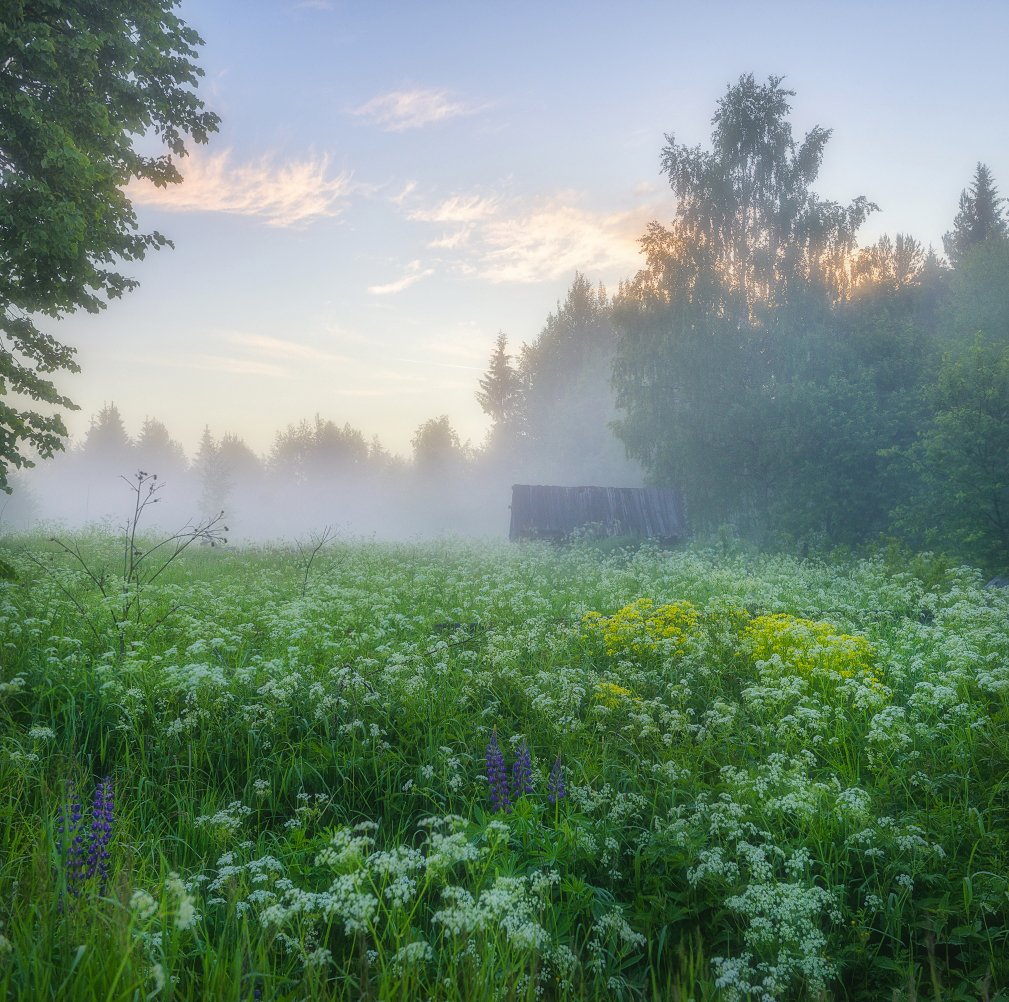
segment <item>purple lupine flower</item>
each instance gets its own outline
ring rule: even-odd
[[[81,809],[81,799],[73,782],[68,785],[67,793],[70,798],[70,821],[67,829],[68,837],[72,836],[69,850],[65,859],[67,870],[67,888],[76,898],[81,892],[81,886],[84,882],[84,826],[81,822],[85,812]]]
[[[509,795],[507,771],[504,758],[499,745],[495,728],[492,733],[486,752],[486,773],[489,786],[491,805],[493,811],[503,810],[507,812],[511,811],[511,803]]]
[[[548,780],[548,802],[551,804],[556,804],[567,795],[564,781],[563,768],[560,754],[558,754],[551,769]]]
[[[109,858],[108,847],[112,833],[114,814],[114,796],[111,778],[107,776],[96,785],[92,808],[91,833],[87,864],[86,878],[89,879],[97,875],[99,879],[99,893],[104,894],[108,876],[108,862]]]
[[[79,896],[84,878],[84,835],[82,822],[82,809],[75,785],[72,780],[67,783],[67,814],[61,806],[58,822],[60,838],[59,845],[60,854],[65,869],[67,888],[74,897]]]
[[[532,771],[532,766],[530,754],[527,744],[523,741],[519,747],[512,767],[511,786],[511,797],[513,801],[517,799],[524,794],[533,792]]]

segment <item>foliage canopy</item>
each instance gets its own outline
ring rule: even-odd
[[[142,233],[125,187],[132,179],[144,179],[160,186],[182,181],[173,158],[186,155],[186,137],[203,144],[219,126],[218,116],[205,110],[194,89],[203,71],[194,62],[202,38],[173,12],[178,0],[118,0],[101,4],[79,0],[8,0],[0,14],[0,396],[0,486],[9,493],[7,470],[31,465],[31,452],[46,458],[61,447],[67,429],[52,407],[75,407],[48,376],[61,370],[78,371],[74,350],[36,326],[36,317],[58,318],[80,309],[94,313],[139,283],[117,268],[171,242],[159,232]]]

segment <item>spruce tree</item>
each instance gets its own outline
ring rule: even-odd
[[[1005,199],[1000,197],[989,168],[979,161],[976,168],[973,183],[961,193],[958,212],[954,220],[953,229],[943,237],[944,250],[952,266],[956,268],[970,249],[990,239],[1006,239],[1009,233],[1003,211]]]
[[[507,336],[502,332],[498,333],[487,371],[479,381],[479,388],[476,398],[482,409],[494,422],[495,431],[502,429],[516,432],[522,410],[523,397],[521,380],[511,362],[511,357],[507,351]]]

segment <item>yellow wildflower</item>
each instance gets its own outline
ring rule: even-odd
[[[639,700],[633,694],[632,690],[617,684],[609,682],[600,682],[595,685],[595,697],[596,701],[611,709],[617,708],[624,699]]]
[[[645,654],[672,646],[678,650],[685,642],[688,635],[696,631],[699,617],[696,608],[687,601],[656,605],[652,599],[642,598],[625,606],[607,618],[596,612],[587,613],[582,620],[583,629],[601,636],[606,653],[612,656],[627,653]]]
[[[782,613],[757,617],[747,624],[744,633],[754,657],[757,661],[767,661],[776,654],[783,664],[799,674],[808,676],[817,671],[826,671],[840,678],[857,678],[878,689],[882,683],[874,667],[875,653],[866,637],[841,633],[831,624],[809,620]]]

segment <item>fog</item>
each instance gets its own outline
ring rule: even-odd
[[[410,456],[392,455],[379,440],[338,417],[317,413],[276,432],[270,453],[258,456],[245,442],[240,429],[206,429],[195,455],[187,455],[158,416],[149,416],[139,428],[129,428],[114,403],[91,416],[90,428],[81,442],[13,479],[14,493],[1,508],[0,527],[18,530],[45,528],[72,530],[88,526],[120,527],[132,512],[131,482],[139,471],[158,475],[158,502],[145,510],[143,529],[167,531],[224,512],[231,541],[297,540],[329,527],[342,536],[405,540],[443,535],[504,538],[509,531],[511,486],[515,483],[641,487],[642,467],[629,459],[613,428],[619,415],[611,380],[618,337],[607,292],[576,273],[565,301],[549,314],[542,330],[513,353],[503,332],[490,346],[487,372],[474,382],[473,393],[493,424],[483,443],[462,442],[448,414],[434,415],[413,431]]]
[[[449,535],[506,539],[509,530],[511,486],[515,483],[641,485],[641,472],[605,425],[613,405],[605,399],[586,399],[584,421],[572,414],[551,441],[519,443],[507,448],[490,439],[476,448],[459,442],[446,416],[433,419],[419,429],[412,456],[391,455],[376,441],[367,442],[362,433],[318,416],[280,432],[269,455],[256,455],[235,431],[216,436],[208,430],[196,456],[186,456],[161,423],[152,419],[131,435],[112,404],[95,417],[85,442],[12,477],[13,495],[0,501],[0,530],[68,532],[92,526],[117,531],[132,514],[137,471],[158,475],[157,502],[145,510],[141,531],[169,532],[224,511],[230,543],[299,540],[330,527],[341,537],[409,540]],[[595,440],[578,447],[576,440],[588,427]],[[578,448],[572,455],[558,453],[564,447]]]

